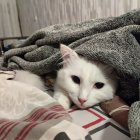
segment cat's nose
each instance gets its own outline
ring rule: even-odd
[[[79,98],[78,99],[81,104],[81,105],[88,100],[80,98]]]

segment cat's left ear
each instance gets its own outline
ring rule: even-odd
[[[78,54],[73,50],[67,46],[63,44],[60,44],[60,50],[62,57],[65,63],[66,62],[70,60],[74,60],[73,59],[79,58]]]

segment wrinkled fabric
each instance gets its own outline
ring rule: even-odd
[[[57,70],[61,61],[61,58],[59,50],[59,44],[62,43],[67,45],[72,48],[80,55],[92,61],[99,61],[106,64],[112,66],[115,70],[119,79],[119,89],[117,93],[122,98],[130,105],[135,102],[139,100],[139,90],[140,68],[140,10],[134,10],[118,17],[114,17],[101,19],[91,20],[80,23],[74,24],[63,24],[50,26],[39,30],[34,33],[22,43],[17,45],[15,49],[10,50],[5,53],[4,58],[3,66],[9,69],[22,69],[31,71],[39,75],[44,75],[50,72]],[[137,137],[137,132],[135,135],[133,132],[135,131],[135,127],[138,128],[137,126],[133,126],[133,122],[132,125],[130,123],[130,130],[134,135],[133,137]],[[140,121],[140,117],[139,115],[135,117]],[[130,113],[130,119],[133,116],[133,113]],[[136,129],[136,132],[140,131],[140,129]],[[131,123],[131,121],[128,122]]]

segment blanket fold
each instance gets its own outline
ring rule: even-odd
[[[50,96],[44,92],[32,86],[25,84],[21,82],[11,80],[7,80],[5,79],[13,78],[15,74],[13,71],[0,71],[0,126],[0,140],[55,140],[79,140],[77,139],[84,140],[91,140],[91,136],[89,134],[85,129],[78,125],[72,122],[73,121],[71,117],[65,109],[59,104]]]
[[[99,20],[92,20],[85,22],[76,24],[56,25],[44,28],[36,32],[21,44],[17,45],[24,48],[14,49],[9,51],[5,53],[4,60],[7,64],[7,60],[15,63],[16,67],[21,67],[22,69],[26,69],[38,74],[42,75],[47,73],[55,69],[59,61],[60,55],[58,51],[59,50],[57,46],[58,43],[64,43],[69,44],[70,48],[75,48],[79,54],[83,55],[91,60],[95,60],[96,59],[106,63],[108,63],[114,67],[122,72],[123,71],[129,74],[133,74],[133,76],[140,76],[139,72],[140,68],[140,64],[137,62],[140,60],[139,51],[140,53],[139,46],[139,38],[140,34],[139,32],[140,28],[138,24],[140,23],[140,11],[133,11],[119,17]],[[8,62],[8,67],[14,69],[14,65],[10,66],[10,62]],[[52,46],[48,46],[49,43]],[[130,64],[133,63],[133,65]],[[50,68],[51,65],[51,70]]]
[[[135,101],[139,100],[139,90],[140,68],[140,10],[134,10],[118,17],[113,17],[101,19],[91,20],[85,22],[74,24],[67,24],[55,25],[44,28],[39,30],[34,33],[21,44],[16,45],[17,48],[10,50],[4,54],[4,59],[3,66],[4,66],[10,69],[19,69],[17,68],[28,70],[40,75],[43,75],[58,69],[61,58],[59,51],[59,44],[63,43],[74,49],[78,54],[83,56],[92,61],[99,61],[108,65],[112,66],[115,70],[119,78],[120,82],[120,87],[118,93],[127,103],[131,105]],[[133,127],[130,124],[130,131]],[[136,117],[140,119],[139,115]]]

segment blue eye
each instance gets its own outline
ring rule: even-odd
[[[80,78],[78,76],[72,75],[71,77],[73,82],[77,84],[80,84]]]
[[[96,82],[98,83],[95,83],[94,87],[98,88],[96,89],[101,89],[104,85],[104,83],[100,82]]]

